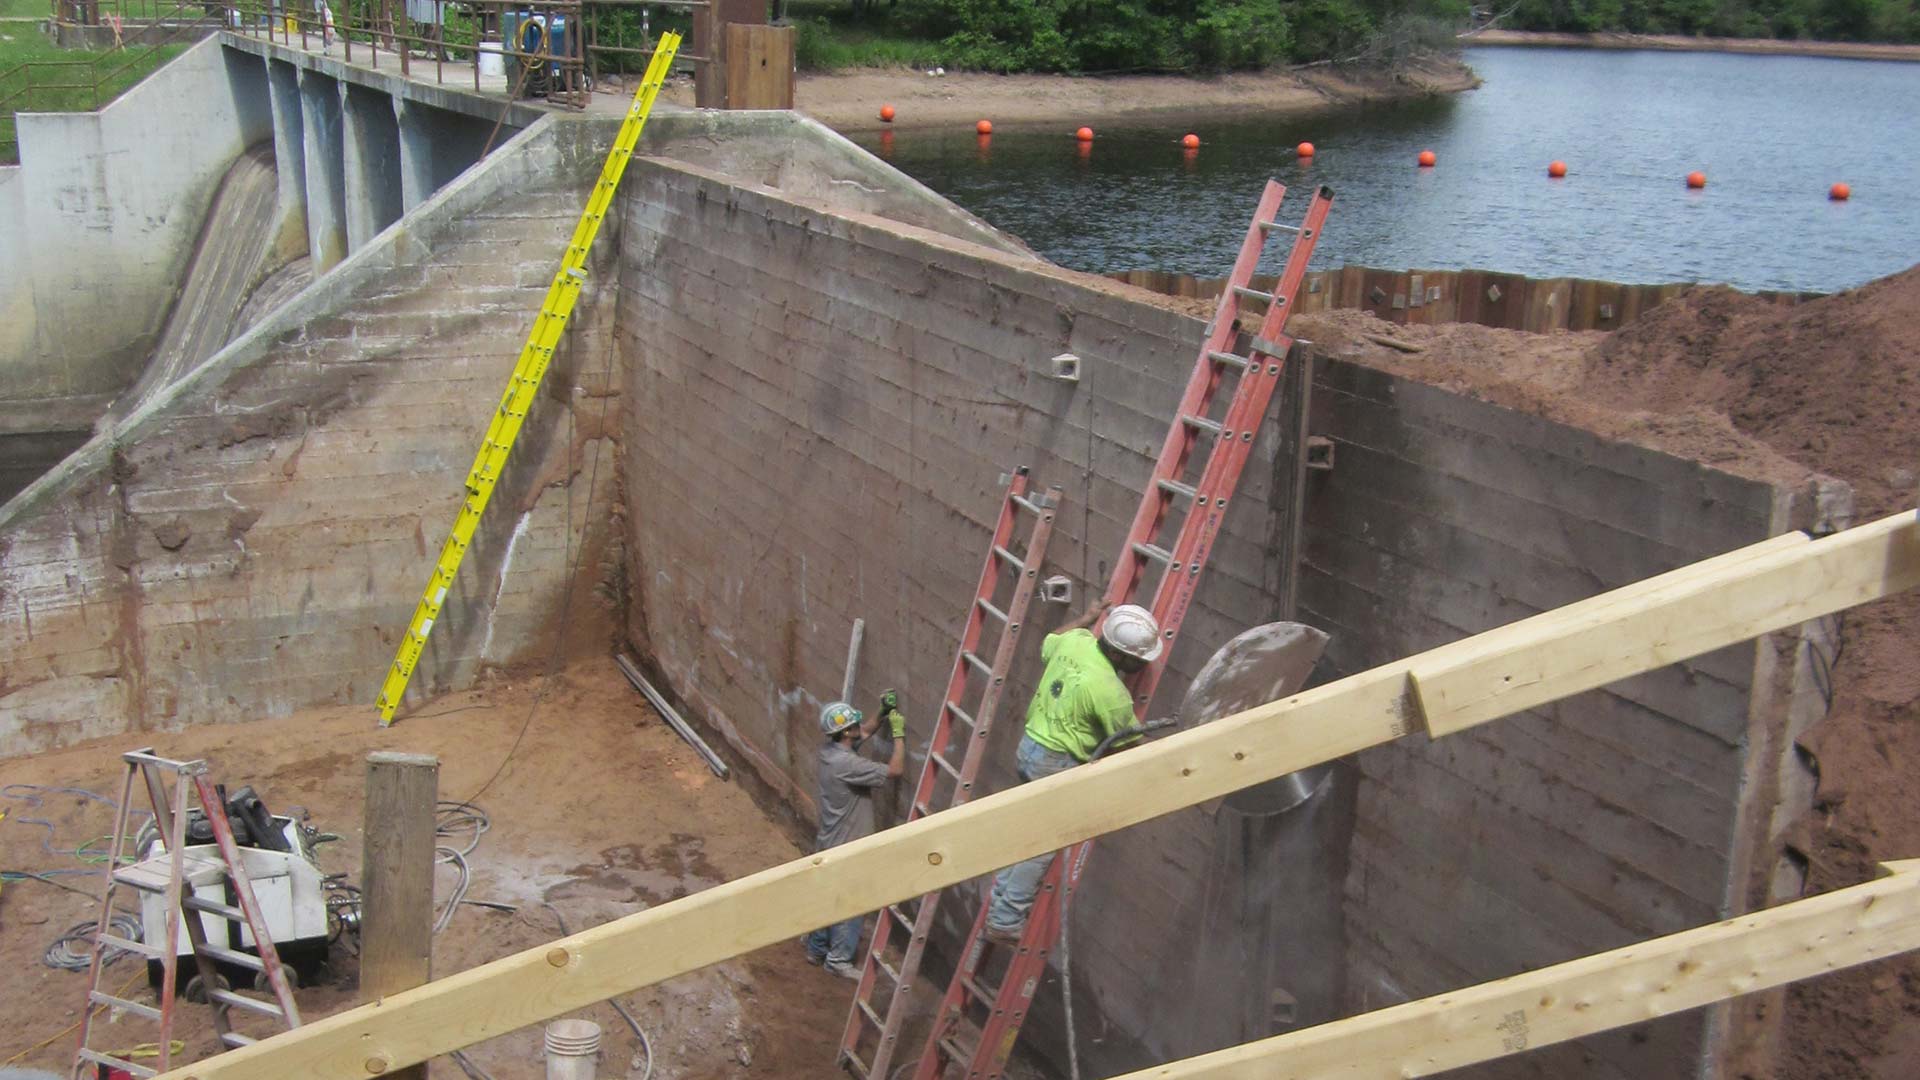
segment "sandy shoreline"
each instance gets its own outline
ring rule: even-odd
[[[1591,34],[1536,32],[1491,29],[1460,38],[1462,46],[1570,47],[1599,49],[1716,52],[1762,55],[1783,55],[1920,62],[1920,45],[1742,39],[1620,33],[1599,33]]]
[[[1470,68],[1452,59],[1433,59],[1393,70],[1316,68],[1239,73],[1210,77],[1136,75],[1103,77],[953,73],[937,78],[910,69],[868,69],[837,73],[801,74],[796,89],[797,109],[841,132],[970,126],[983,117],[999,127],[1079,126],[1183,116],[1307,113],[1353,105],[1415,99],[1472,89],[1479,81]],[[691,89],[675,86],[662,99],[691,104]],[[890,126],[877,116],[882,104],[893,104],[897,115]]]

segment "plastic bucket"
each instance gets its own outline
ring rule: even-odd
[[[551,1023],[545,1028],[546,1080],[594,1080],[602,1035],[601,1027],[595,1022],[576,1019],[563,1019]]]
[[[480,76],[504,78],[505,69],[501,43],[493,39],[485,39],[478,47],[478,68]]]

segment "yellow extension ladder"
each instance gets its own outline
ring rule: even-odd
[[[495,486],[498,481],[578,299],[586,274],[585,261],[682,40],[678,33],[663,33],[556,272],[466,480],[466,496],[383,684],[377,704],[382,726],[390,724]]]

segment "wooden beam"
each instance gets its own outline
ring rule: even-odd
[[[1338,1076],[1346,1080],[1395,1080],[1429,1075],[1651,1019],[1920,948],[1920,859],[1884,865],[1884,878],[1724,922],[1503,979],[1133,1073],[1117,1080],[1304,1080]]]
[[[359,980],[361,999],[376,1006],[388,997],[429,982],[431,962],[438,759],[431,756],[380,751],[368,754],[363,836],[361,952]],[[395,1070],[390,1074],[408,1080],[426,1080],[426,1064],[420,1063]]]
[[[1006,791],[641,912],[166,1074],[169,1080],[297,1076],[319,1080],[361,1080],[799,935],[815,927],[957,883],[1042,852],[1051,851],[1406,735],[1420,726],[1411,677],[1418,670],[1438,678],[1462,667],[1459,657],[1482,656],[1482,635],[1215,721],[1136,750]],[[1728,572],[1726,558],[1709,562],[1710,587],[1690,588],[1685,570],[1626,604],[1588,606],[1591,618],[1551,624],[1513,639],[1508,647],[1521,655],[1539,652],[1539,684],[1570,694],[1591,666],[1575,644],[1607,644],[1606,670],[1615,678],[1645,671],[1911,586],[1920,580],[1920,522],[1907,513],[1836,536],[1730,561],[1749,572]],[[1457,685],[1458,699],[1523,709],[1539,701]],[[1449,698],[1434,696],[1424,714],[1427,724],[1454,731],[1443,711]],[[1647,634],[1652,625],[1695,627],[1685,634]],[[1814,576],[1787,573],[1797,559],[1820,569]],[[1609,628],[1634,628],[1616,651]],[[1501,665],[1473,668],[1502,680]],[[1720,617],[1722,608],[1738,608],[1740,618]]]

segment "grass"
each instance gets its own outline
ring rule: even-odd
[[[863,67],[899,67],[925,69],[941,63],[943,51],[939,42],[906,35],[890,25],[885,12],[877,12],[856,20],[844,0],[789,0],[788,15],[796,27],[796,64],[803,70],[827,71]]]
[[[49,0],[0,0],[0,19],[43,19],[50,16],[51,8]]]
[[[150,50],[140,47],[121,50],[69,50],[59,48],[30,22],[0,22],[0,165],[17,161],[14,118],[15,112],[89,111],[113,100],[186,48],[185,42]],[[20,0],[0,0],[0,4],[17,4]]]

